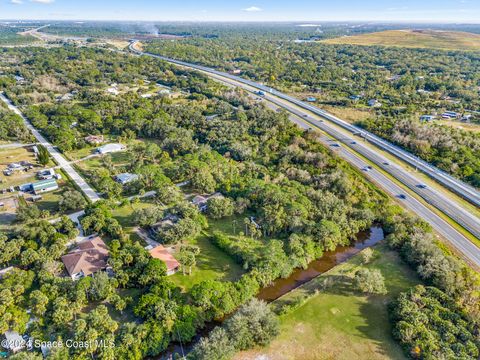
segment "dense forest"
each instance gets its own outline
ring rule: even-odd
[[[476,186],[480,186],[479,133],[450,128],[439,122],[433,124],[419,122],[420,114],[441,114],[447,110],[465,114],[480,110],[479,83],[479,52],[470,52],[343,45],[327,45],[317,41],[301,43],[284,39],[280,36],[267,39],[260,37],[235,35],[227,31],[220,36],[213,38],[192,37],[173,41],[151,40],[146,45],[147,51],[196,63],[201,63],[231,72],[240,72],[241,76],[265,83],[284,91],[293,93],[302,98],[313,96],[319,106],[351,110],[357,124],[400,145],[444,170]],[[369,108],[368,102],[374,98],[382,106]]]

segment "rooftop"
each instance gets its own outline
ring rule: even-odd
[[[176,270],[180,265],[178,261],[171,255],[163,245],[159,245],[149,251],[150,255],[154,258],[158,259],[162,261],[166,264],[167,268],[167,271],[170,272]]]
[[[95,237],[94,239],[79,243],[77,249],[66,255],[62,256],[62,260],[69,274],[72,276],[83,271],[83,275],[87,276],[100,270],[106,268],[109,252],[107,246],[100,237]]]

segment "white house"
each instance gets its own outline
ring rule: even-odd
[[[435,116],[431,115],[423,115],[420,117],[420,121],[427,122],[431,121],[435,119]]]
[[[116,143],[110,143],[112,144],[107,144],[100,147],[96,149],[96,152],[100,154],[104,154],[118,152],[122,151],[126,149],[126,146],[122,144]]]

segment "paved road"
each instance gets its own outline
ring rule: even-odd
[[[69,161],[49,142],[40,133],[37,129],[33,127],[26,117],[22,113],[3,93],[0,93],[0,98],[9,108],[23,119],[27,127],[32,133],[39,143],[46,147],[49,153],[56,162],[68,175],[77,185],[90,201],[94,202],[100,200],[99,196],[85,181],[76,171],[71,165]]]
[[[137,42],[135,41],[130,44],[129,49],[137,54],[146,55],[164,60],[174,64],[201,71],[211,76],[217,77],[226,82],[234,81],[238,87],[250,87],[256,90],[261,90],[268,95],[274,95],[276,99],[281,99],[302,109],[324,118],[348,131],[352,134],[361,133],[368,141],[384,150],[389,152],[400,159],[424,172],[447,188],[463,197],[475,205],[480,207],[480,191],[434,166],[403,149],[377,136],[347,122],[309,103],[307,103],[262,84],[233,75],[210,68],[173,59],[158,55],[144,53],[135,48]]]
[[[390,164],[388,159],[365,144],[359,139],[354,139],[352,135],[340,129],[328,121],[323,121],[317,114],[313,115],[311,111],[307,111],[285,101],[272,94],[266,93],[265,98],[269,101],[298,116],[290,116],[291,120],[303,128],[317,127],[347,146],[336,147],[331,146],[339,155],[358,168],[362,169],[370,165],[357,154],[358,152],[364,156],[422,197],[432,205],[451,217],[466,228],[480,239],[480,219],[464,209],[455,201],[431,189],[423,189],[416,187],[422,183],[421,179],[395,164]],[[430,223],[435,230],[455,247],[462,254],[464,258],[476,267],[480,267],[480,249],[435,212],[411,195],[401,199],[398,195],[405,195],[404,189],[380,170],[375,168],[364,173],[366,176],[376,183],[388,193],[393,196],[406,207]],[[131,46],[132,50],[140,54],[155,57],[182,66],[201,71],[214,78],[225,83],[243,88],[251,92],[259,89],[236,79],[232,80],[230,75],[215,71],[211,72],[210,69],[182,62],[151,54],[139,52]],[[321,137],[322,141],[329,146],[333,144],[330,137]]]

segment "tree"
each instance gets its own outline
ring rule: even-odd
[[[386,294],[387,292],[385,285],[384,278],[379,269],[360,269],[355,273],[354,282],[354,287],[358,290],[365,293],[372,294]]]
[[[38,144],[37,147],[38,151],[37,158],[39,163],[43,166],[47,165],[49,162],[49,155],[48,151],[43,144]]]
[[[109,297],[114,290],[114,289],[108,276],[105,272],[101,271],[96,273],[92,276],[92,280],[90,286],[89,292],[91,295],[92,299],[96,301],[103,300]]]
[[[232,343],[237,350],[245,350],[257,346],[266,346],[279,332],[279,323],[277,318],[268,305],[263,301],[253,298],[246,304],[241,306],[235,314],[225,322],[225,327],[228,335]]]
[[[86,204],[86,201],[82,194],[78,191],[77,190],[69,189],[62,194],[59,203],[59,207],[60,211],[75,210],[84,208]]]
[[[25,222],[38,219],[41,218],[41,212],[36,205],[34,205],[20,204],[20,205],[17,209],[16,215],[16,219],[21,222]]]
[[[363,250],[362,251],[360,255],[361,255],[362,262],[363,264],[367,264],[370,263],[373,258],[375,254],[373,249],[370,247],[367,248]]]
[[[196,255],[200,254],[200,250],[198,247],[194,246],[187,246],[183,245],[182,247],[181,245],[177,258],[181,265],[183,274],[185,275],[185,269],[188,269],[188,274],[190,275],[192,271],[192,267],[196,265]]]
[[[207,214],[214,219],[218,219],[232,215],[234,211],[234,205],[233,201],[229,198],[219,197],[212,197],[207,202]]]
[[[167,269],[165,263],[158,259],[150,258],[148,262],[143,271],[139,279],[140,284],[145,285],[143,286],[153,285],[164,277],[165,277],[167,273]]]
[[[228,360],[232,357],[235,352],[235,349],[228,336],[225,330],[217,326],[210,334],[208,337],[204,337],[196,344],[191,353],[189,353],[188,358],[190,360]]]

